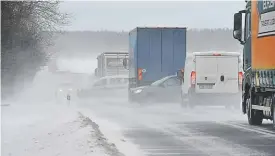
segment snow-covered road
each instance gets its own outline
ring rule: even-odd
[[[145,104],[147,105],[132,104],[122,101],[118,102],[113,100],[106,100],[105,98],[104,102],[90,102],[88,101],[81,103],[81,106],[87,110],[92,110],[97,116],[110,122],[118,124],[126,140],[136,144],[147,156],[171,156],[175,155],[190,156],[196,155],[197,156],[218,156],[222,155],[231,156],[274,156],[275,148],[275,133],[270,122],[265,121],[262,127],[255,127],[247,125],[246,116],[240,113],[240,110],[229,110],[222,107],[197,107],[194,109],[182,109],[179,104]]]
[[[120,99],[119,98],[111,99],[106,98],[98,100],[74,101],[71,105],[50,103],[35,103],[26,105],[14,104],[2,108],[2,155],[5,156],[64,156],[82,156],[86,155],[95,156],[158,156],[187,155],[206,156],[210,155],[218,156],[222,155],[235,156],[273,156],[275,151],[275,132],[272,130],[270,122],[264,122],[263,127],[254,127],[247,125],[246,117],[240,113],[240,110],[227,110],[223,108],[215,107],[197,107],[194,109],[182,109],[179,104],[149,104],[145,105],[133,104],[128,103],[126,98]]]

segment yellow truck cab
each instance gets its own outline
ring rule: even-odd
[[[234,24],[233,37],[238,40],[243,46],[243,61],[244,75],[243,79],[242,109],[243,113],[247,114],[249,125],[261,125],[263,120],[266,119],[273,120],[273,125],[275,128],[275,0],[258,0],[256,1],[246,1],[246,9],[234,14]],[[244,29],[242,26],[244,22]]]

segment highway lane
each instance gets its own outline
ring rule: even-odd
[[[81,104],[81,107],[85,107],[91,110],[101,117],[118,124],[123,128],[123,132],[126,138],[137,144],[146,152],[148,156],[172,156],[176,155],[189,156],[202,156],[206,155],[221,156],[271,156],[275,155],[275,132],[272,128],[271,122],[264,122],[263,127],[247,125],[246,116],[241,114],[241,110],[227,110],[223,108],[213,107],[200,107],[190,110],[185,110],[176,104],[155,104],[142,106],[137,104],[130,104],[123,100],[119,101],[113,100],[105,100],[104,102],[100,101],[96,102],[86,102]]]

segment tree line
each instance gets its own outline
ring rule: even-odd
[[[68,32],[65,32],[61,35],[57,35],[55,42],[56,44],[50,50],[58,52],[64,56],[77,56],[89,54],[93,55],[108,51],[128,51],[128,44],[129,32],[99,31],[72,31]],[[232,36],[232,29],[224,29],[188,29],[187,34],[187,52],[198,51],[216,50],[227,51],[241,51],[241,46]]]
[[[3,98],[7,95],[12,94],[16,91],[20,91],[23,86],[18,84],[28,83],[26,81],[31,81],[37,71],[39,70],[40,66],[47,62],[48,58],[53,54],[49,51],[47,51],[47,47],[52,44],[51,40],[52,40],[53,31],[58,32],[61,26],[68,23],[68,15],[64,13],[59,12],[59,6],[60,2],[56,1],[1,1],[1,87],[2,89],[1,93]]]

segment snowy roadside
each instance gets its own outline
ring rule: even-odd
[[[108,140],[108,141],[113,143],[121,153],[125,156],[145,156],[146,154],[141,149],[138,145],[132,143],[131,140],[129,140],[123,136],[122,131],[123,129],[118,125],[107,120],[108,119],[99,118],[96,114],[96,112],[94,112],[91,110],[84,109],[82,108],[78,108],[79,112],[80,112],[85,116],[92,120],[99,125],[101,131]]]
[[[63,105],[57,105],[46,103],[39,104],[26,104],[22,105],[18,104],[12,104],[6,107],[2,107],[2,156],[77,156],[82,156],[86,155],[93,156],[124,156],[116,147],[115,142],[111,143],[110,139],[106,139],[101,131],[101,128],[94,122],[92,118],[87,117],[77,111],[76,107]],[[132,156],[132,154],[128,155]]]

